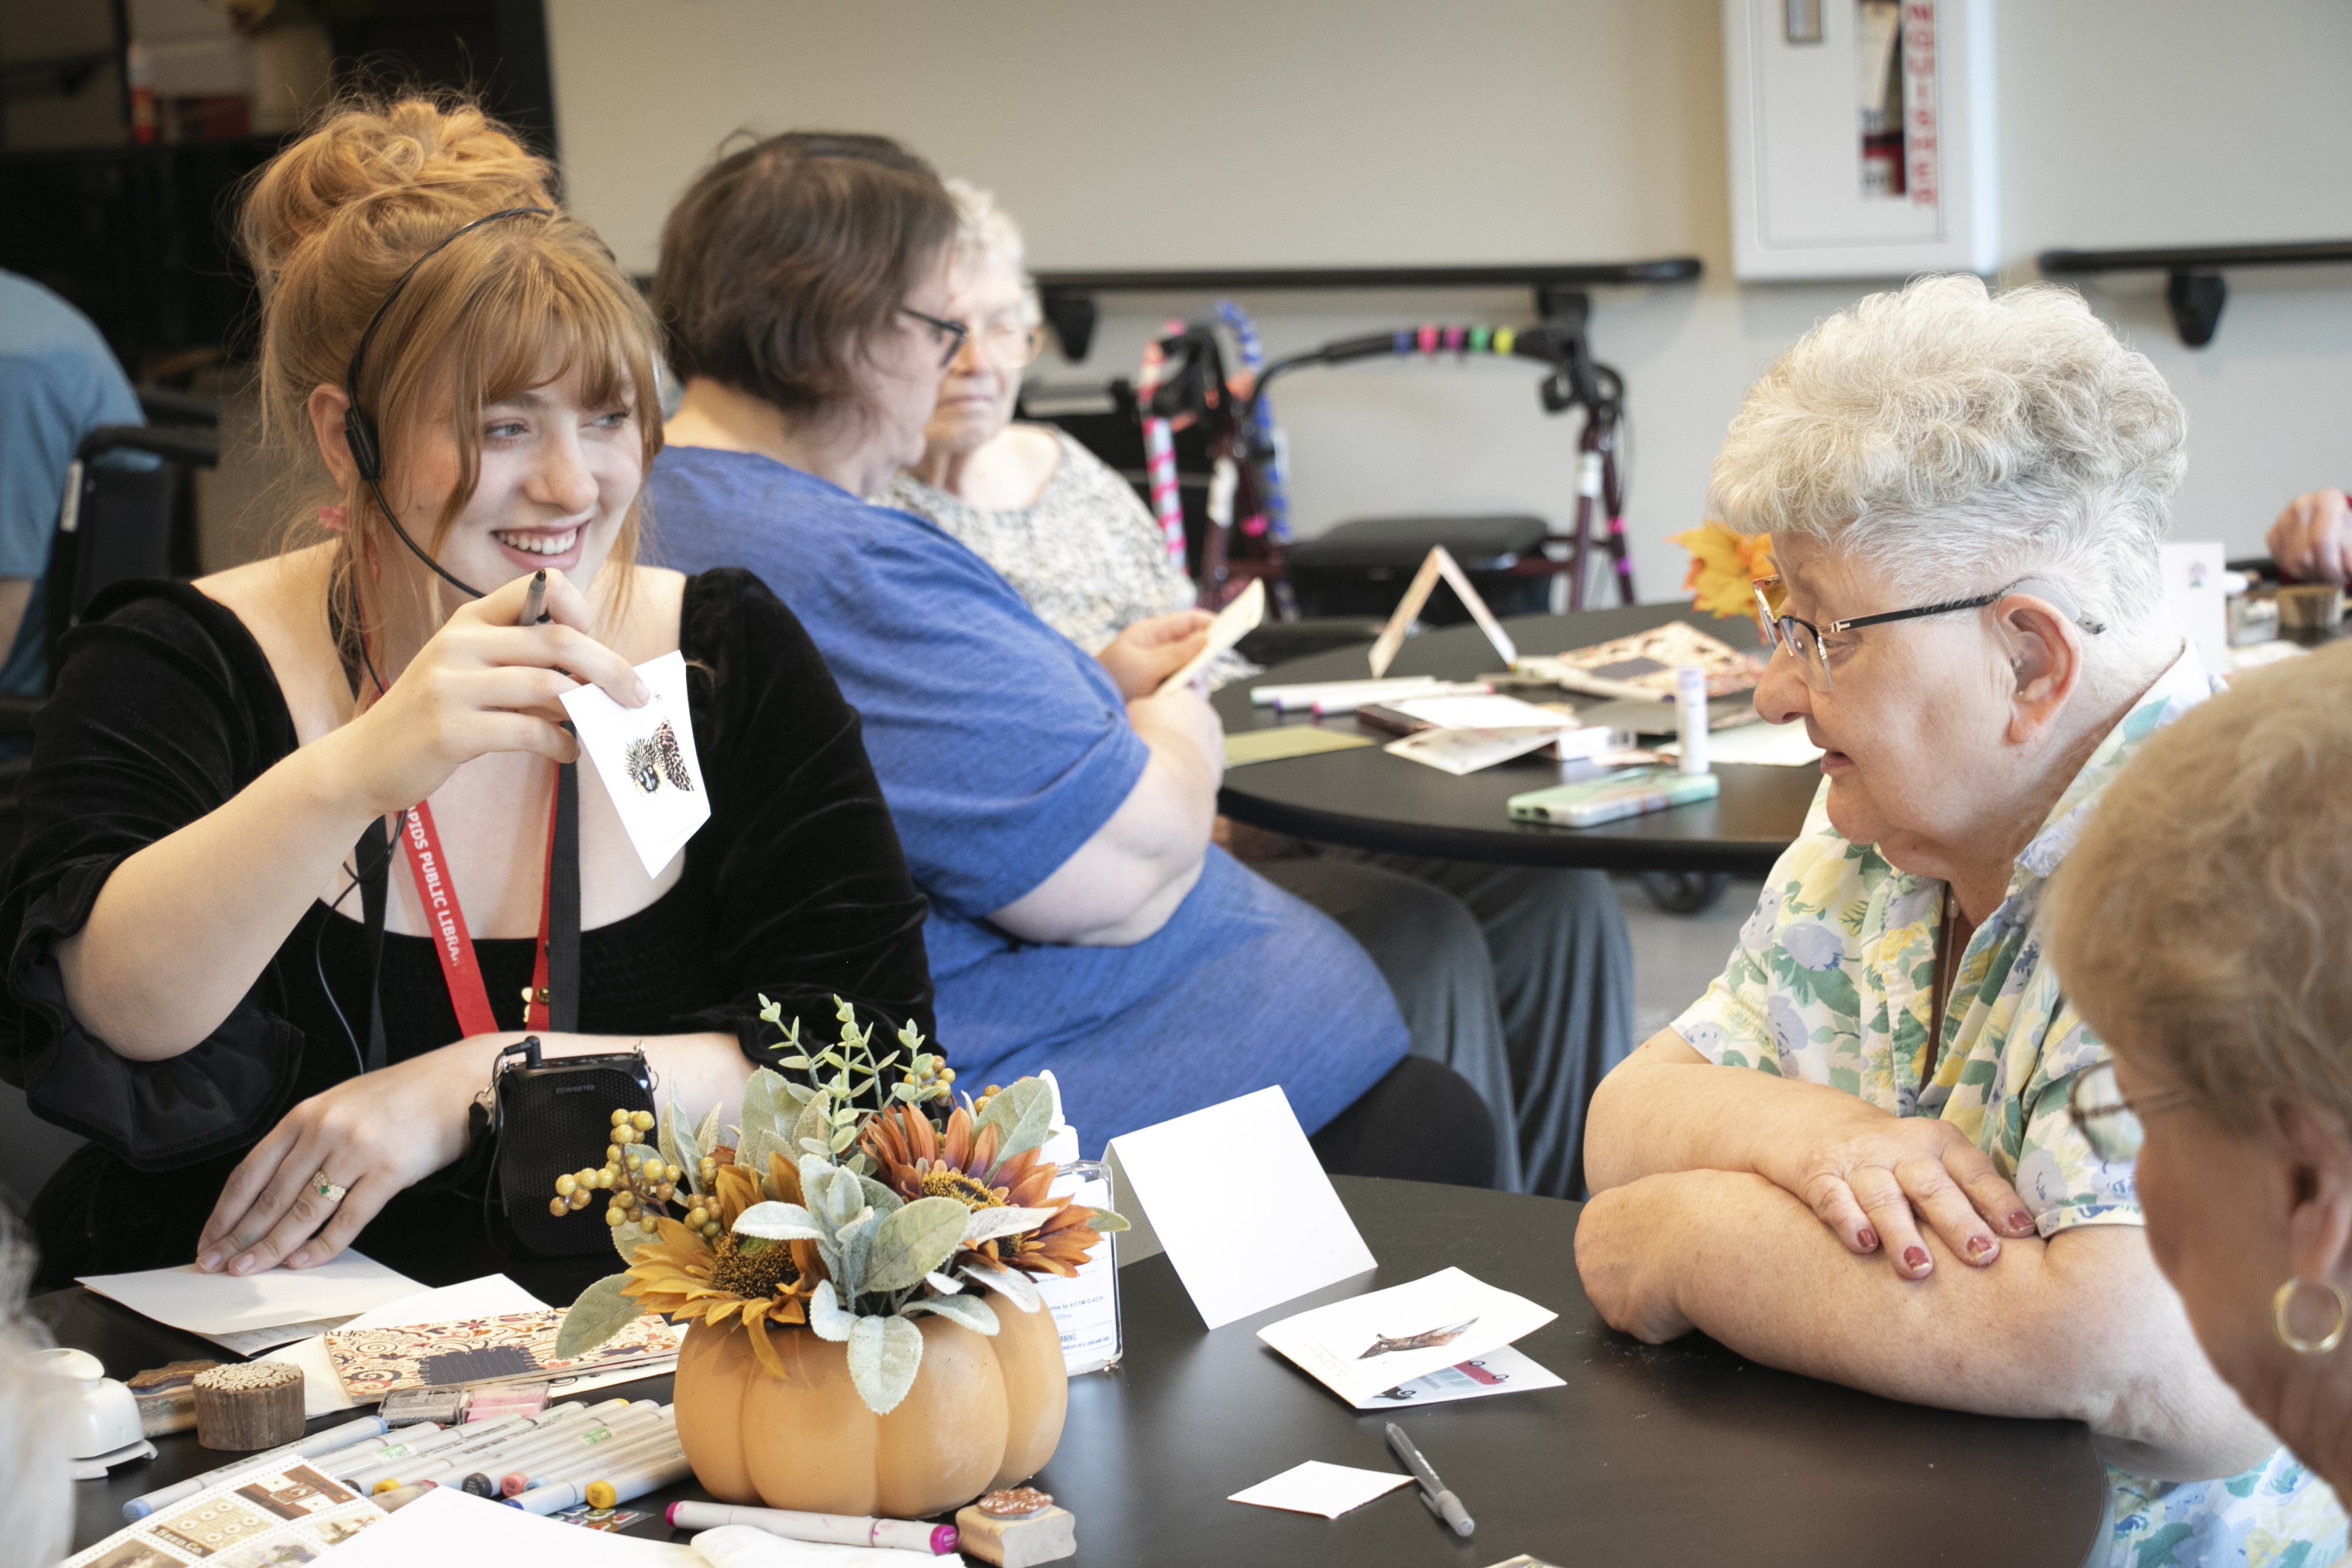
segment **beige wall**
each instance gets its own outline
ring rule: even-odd
[[[1718,0],[1484,0],[1439,5],[1388,0],[1201,0],[1178,7],[1065,1],[549,0],[570,200],[633,268],[649,270],[667,205],[727,134],[816,126],[882,131],[995,191],[1025,226],[1038,268],[1607,259],[1693,252],[1709,274],[1700,286],[1605,292],[1596,302],[1595,348],[1628,377],[1636,445],[1631,514],[1644,597],[1668,595],[1684,563],[1664,537],[1699,518],[1706,463],[1747,382],[1807,325],[1867,289],[1854,284],[1737,286],[1728,275]],[[2352,58],[2352,8],[2336,0],[2000,0],[1997,31],[2005,277],[2026,279],[2041,248],[2352,236],[2352,126],[2341,89]],[[2217,343],[2189,352],[2173,339],[2154,276],[2094,284],[2094,304],[2160,365],[2190,409],[2193,459],[2175,531],[2249,552],[2287,493],[2352,479],[2352,268],[2236,273]],[[1531,366],[1478,362],[1301,373],[1279,391],[1300,531],[1382,511],[1570,509],[1573,427],[1539,413]],[[1244,297],[1274,353],[1346,332],[1422,320],[1528,321],[1523,293]],[[1050,354],[1033,374],[1064,380],[1129,373],[1145,331],[1202,300],[1115,299],[1090,362],[1072,368]]]

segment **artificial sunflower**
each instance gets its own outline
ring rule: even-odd
[[[942,1132],[913,1107],[893,1106],[874,1118],[862,1133],[861,1147],[876,1162],[881,1181],[908,1201],[933,1196],[953,1197],[972,1210],[1006,1206],[1053,1210],[1053,1215],[1033,1230],[985,1241],[960,1252],[958,1262],[998,1267],[1009,1264],[1028,1273],[1073,1276],[1100,1236],[1087,1226],[1095,1211],[1048,1193],[1059,1169],[1030,1150],[992,1165],[999,1136],[995,1124],[974,1131],[971,1111],[958,1107]]]
[[[1777,569],[1772,559],[1769,533],[1742,534],[1711,523],[1668,538],[1689,552],[1692,561],[1683,587],[1693,595],[1693,607],[1710,611],[1717,618],[1755,617],[1756,610],[1751,584],[1758,578],[1772,575]]]
[[[826,1273],[813,1241],[761,1243],[734,1235],[732,1226],[744,1211],[766,1197],[797,1204],[803,1200],[797,1171],[779,1154],[771,1152],[766,1189],[746,1166],[721,1165],[704,1201],[714,1206],[721,1232],[714,1243],[676,1220],[663,1216],[656,1222],[659,1239],[640,1245],[627,1267],[623,1292],[648,1310],[684,1323],[698,1320],[713,1329],[735,1317],[750,1333],[751,1348],[768,1371],[784,1377],[783,1365],[767,1339],[767,1323],[801,1324],[806,1321],[806,1302]]]

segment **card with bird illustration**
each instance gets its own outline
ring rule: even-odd
[[[711,813],[697,752],[688,700],[686,666],[682,654],[674,652],[636,667],[654,696],[643,708],[625,709],[595,686],[583,686],[562,697],[585,757],[603,784],[649,876],[657,877]]]
[[[1398,1403],[1385,1396],[1403,1384],[1487,1355],[1553,1320],[1558,1314],[1522,1297],[1492,1287],[1453,1267],[1419,1279],[1310,1310],[1262,1328],[1257,1336],[1359,1409]]]

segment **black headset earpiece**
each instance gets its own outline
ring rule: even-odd
[[[423,264],[462,236],[492,222],[528,216],[557,216],[551,208],[520,207],[498,211],[465,224],[436,242],[412,262],[387,292],[362,333],[347,365],[344,387],[347,403],[343,431],[353,465],[398,538],[417,558],[440,577],[473,598],[484,597],[482,592],[451,574],[408,534],[386,501],[379,487],[383,472],[382,446],[373,418],[362,407],[356,388],[366,352],[375,333],[391,307]]]

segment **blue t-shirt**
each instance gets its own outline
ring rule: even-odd
[[[1130,793],[1149,760],[1115,684],[1098,662],[1046,626],[986,562],[927,520],[869,504],[827,482],[758,455],[672,447],[657,458],[646,489],[652,554],[687,573],[740,563],[761,576],[807,627],[853,707],[916,880],[932,903],[926,928],[941,1043],[962,1082],[975,1089],[1051,1067],[1062,1086],[1066,1114],[1092,1150],[1118,1133],[1278,1083],[1307,1130],[1319,1129],[1406,1055],[1407,1034],[1383,979],[1363,951],[1335,923],[1212,847],[1197,883],[1159,932],[1128,947],[1076,947],[1021,942],[986,919],[1034,889],[1096,833]]]
[[[13,646],[0,669],[0,693],[39,696],[48,685],[40,579],[46,572],[70,463],[82,438],[102,424],[144,424],[143,413],[130,383],[93,323],[65,300],[31,279],[0,270],[0,577],[37,579]],[[154,461],[138,454],[137,467]]]

